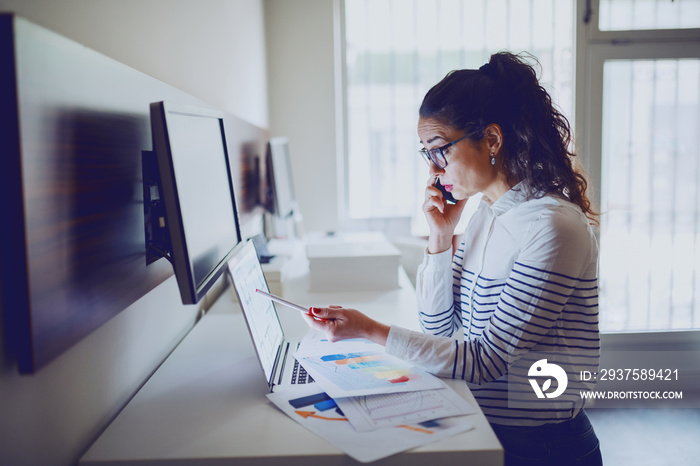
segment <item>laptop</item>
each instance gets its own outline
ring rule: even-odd
[[[293,356],[301,341],[286,341],[284,334],[274,302],[260,294],[256,293],[256,288],[269,293],[268,286],[253,242],[249,240],[228,263],[228,273],[236,293],[259,360],[271,392],[275,390],[295,385],[314,382]]]

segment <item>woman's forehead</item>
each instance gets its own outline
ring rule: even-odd
[[[457,131],[453,128],[437,120],[429,118],[419,118],[417,129],[418,135],[422,143],[427,144],[441,140],[449,141]]]

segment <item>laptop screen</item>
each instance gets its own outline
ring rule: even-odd
[[[269,292],[267,284],[252,241],[248,241],[235,257],[229,261],[228,268],[257,353],[267,380],[270,381],[273,374],[274,366],[278,350],[284,339],[282,327],[272,301],[254,291],[258,289]]]

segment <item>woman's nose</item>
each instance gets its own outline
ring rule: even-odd
[[[444,174],[445,172],[443,168],[439,168],[438,166],[433,163],[430,163],[430,175],[432,176]]]

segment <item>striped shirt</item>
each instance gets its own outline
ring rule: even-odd
[[[562,197],[549,195],[537,199],[519,185],[490,205],[483,199],[464,233],[464,241],[453,255],[451,250],[436,254],[427,254],[418,272],[416,286],[420,322],[423,333],[391,326],[386,348],[388,353],[417,362],[436,375],[464,379],[490,422],[498,424],[532,426],[572,419],[582,408],[584,402],[578,391],[591,388],[591,384],[580,381],[580,370],[596,372],[599,360],[599,350],[597,272],[598,248],[594,234],[586,218],[577,206]],[[543,401],[535,397],[534,386],[527,380],[529,368],[542,359],[562,367],[567,374],[568,386],[563,395]]]

